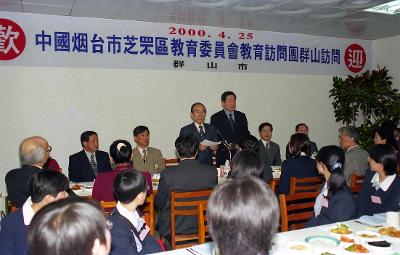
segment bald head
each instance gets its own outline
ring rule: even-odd
[[[44,165],[47,160],[49,156],[48,148],[49,146],[47,141],[43,138],[38,136],[33,136],[35,137],[30,137],[23,140],[20,145],[19,149],[19,153],[20,161],[21,165],[33,165],[41,167]]]

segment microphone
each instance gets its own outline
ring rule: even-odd
[[[229,147],[228,150],[230,147],[230,146],[226,139],[225,138],[222,134],[219,129],[216,129],[217,133],[218,136],[222,139],[222,143],[227,147]]]

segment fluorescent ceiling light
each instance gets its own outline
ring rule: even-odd
[[[364,10],[364,11],[377,13],[388,14],[392,15],[400,13],[400,0],[395,0],[397,1],[393,1],[383,4],[373,7]]]

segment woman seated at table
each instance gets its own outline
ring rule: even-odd
[[[349,220],[354,218],[356,213],[356,206],[353,197],[353,195],[347,185],[343,170],[345,158],[345,154],[341,148],[337,146],[332,145],[321,148],[316,157],[318,172],[323,175],[325,179],[325,183],[319,196],[317,197],[314,208],[314,217],[308,222],[307,226],[315,226]]]
[[[260,177],[263,171],[263,163],[259,155],[255,152],[250,150],[245,149],[240,151],[236,154],[232,160],[231,166],[231,170],[228,175],[228,178],[232,178],[231,179],[239,177],[248,176],[253,176]]]
[[[314,177],[318,175],[316,167],[316,161],[310,157],[311,153],[310,148],[310,143],[309,139],[307,135],[301,133],[297,133],[292,135],[290,139],[289,146],[289,152],[292,157],[284,161],[282,165],[278,193],[283,194],[289,194],[290,186],[290,181],[291,177],[301,178]]]
[[[400,151],[398,142],[397,142],[392,128],[386,126],[382,126],[375,131],[374,142],[376,144],[386,144],[390,145],[394,148],[397,158],[397,162],[399,166],[400,162]]]
[[[400,177],[396,175],[397,164],[395,151],[392,146],[385,144],[379,144],[372,147],[369,154],[369,162],[371,171],[367,171],[365,177],[360,193],[358,195],[358,216],[369,215],[391,211],[400,211]]]
[[[113,223],[113,227],[111,230],[112,243],[110,255],[143,254],[161,252],[162,250],[160,246],[157,242],[149,233],[150,230],[138,213],[137,208],[145,202],[146,198],[146,181],[144,176],[140,172],[132,170],[134,171],[125,171],[117,175],[114,181],[113,188],[116,197],[118,201],[115,209],[108,219]]]
[[[112,162],[114,162],[115,166],[114,170],[100,173],[96,177],[96,179],[94,183],[92,195],[93,199],[100,201],[114,201],[116,200],[114,196],[112,188],[115,177],[120,173],[126,170],[134,170],[130,165],[130,161],[132,153],[132,148],[129,142],[125,140],[116,140],[111,144],[110,149],[110,154]],[[151,175],[148,173],[143,173],[146,177],[149,187],[151,187]]]

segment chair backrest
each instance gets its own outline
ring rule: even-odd
[[[112,211],[116,206],[116,201],[100,201],[100,206],[103,208],[104,212],[105,215],[108,216],[110,215]]]
[[[178,165],[180,160],[177,158],[172,158],[170,159],[164,159],[166,167],[166,168]]]
[[[280,181],[280,179],[273,179],[267,183],[269,184],[269,185],[273,192],[275,193]]]
[[[298,229],[303,228],[306,222],[313,216],[314,212],[314,206],[316,197],[319,195],[319,192],[303,192],[289,195],[281,194],[279,196],[280,207],[281,213],[281,231],[284,232],[290,230]]]
[[[143,217],[147,225],[149,226],[151,235],[154,236],[155,230],[154,220],[155,216],[154,207],[154,194],[149,194],[147,197],[145,202],[141,208],[141,211],[143,215]]]
[[[208,201],[203,200],[199,202],[198,209],[198,219],[199,239],[199,243],[201,244],[206,242],[206,238],[208,238],[208,229],[207,225],[208,221],[207,216],[207,207]]]
[[[313,177],[301,178],[291,177],[289,194],[292,194],[302,192],[317,192],[321,191],[323,182],[325,181],[323,176],[315,176],[317,177]]]
[[[199,205],[201,202],[208,201],[208,197],[211,195],[212,191],[211,189],[208,190],[195,191],[187,192],[170,192],[170,198],[171,204],[170,211],[171,245],[172,249],[187,247],[200,243],[199,233],[189,234],[177,234],[175,224],[176,220],[176,216],[195,216],[199,222]]]
[[[360,192],[361,188],[365,178],[365,176],[361,175],[352,175],[351,177],[351,181],[350,188],[353,194],[356,194]]]

